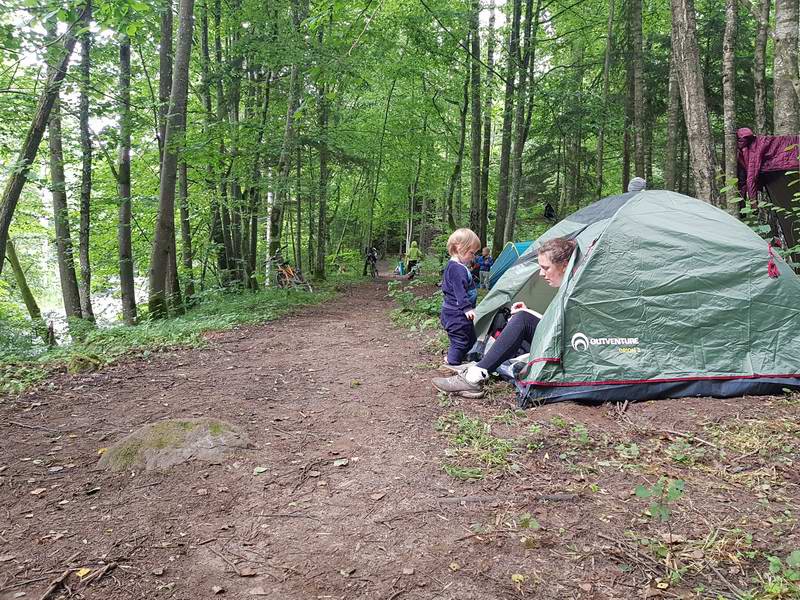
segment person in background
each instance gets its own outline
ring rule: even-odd
[[[441,324],[446,331],[450,342],[445,363],[451,366],[460,365],[475,342],[476,337],[472,321],[475,316],[474,310],[477,300],[477,290],[468,266],[480,248],[480,240],[474,232],[466,227],[453,232],[448,239],[447,247],[450,258],[444,271],[442,283],[443,302],[440,314]]]
[[[479,287],[486,289],[488,289],[489,277],[490,271],[494,263],[494,259],[491,255],[488,247],[484,247],[482,251],[482,255],[476,258],[476,261],[479,266]]]
[[[406,273],[409,273],[414,266],[422,259],[422,253],[419,248],[416,241],[412,241],[411,245],[406,254]]]

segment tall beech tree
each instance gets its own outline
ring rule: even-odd
[[[158,215],[154,234],[149,273],[149,293],[148,302],[150,314],[154,317],[165,317],[168,310],[166,292],[170,253],[174,259],[174,219],[175,189],[180,146],[185,127],[184,118],[188,91],[189,61],[192,42],[194,0],[179,0],[179,15],[178,38],[164,141],[163,157],[160,181]]]

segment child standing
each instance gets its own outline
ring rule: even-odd
[[[482,255],[476,259],[480,270],[479,276],[481,288],[488,289],[490,271],[494,263],[494,259],[491,255],[488,247],[484,247],[482,251]]]
[[[477,298],[477,290],[468,266],[481,247],[479,237],[469,228],[461,228],[452,233],[448,239],[447,248],[450,258],[443,273],[442,290],[444,297],[441,312],[441,322],[448,335],[450,342],[446,362],[450,365],[460,365],[476,340],[473,323]]]

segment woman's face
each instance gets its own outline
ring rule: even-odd
[[[538,254],[538,260],[540,268],[540,275],[551,287],[559,287],[563,280],[566,270],[567,264],[563,264],[553,263],[548,252]]]

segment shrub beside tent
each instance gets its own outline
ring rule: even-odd
[[[780,257],[774,256],[768,244],[735,218],[709,204],[674,192],[657,190],[623,194],[598,201],[554,225],[539,241],[562,236],[574,238],[578,244],[560,289],[552,289],[540,278],[534,245],[509,268],[477,308],[476,333],[484,339],[496,310],[520,300],[543,315],[524,366],[514,377],[521,407],[557,400],[619,401],[696,396],[732,397],[748,394],[776,394],[787,388],[800,390],[800,280]]]

